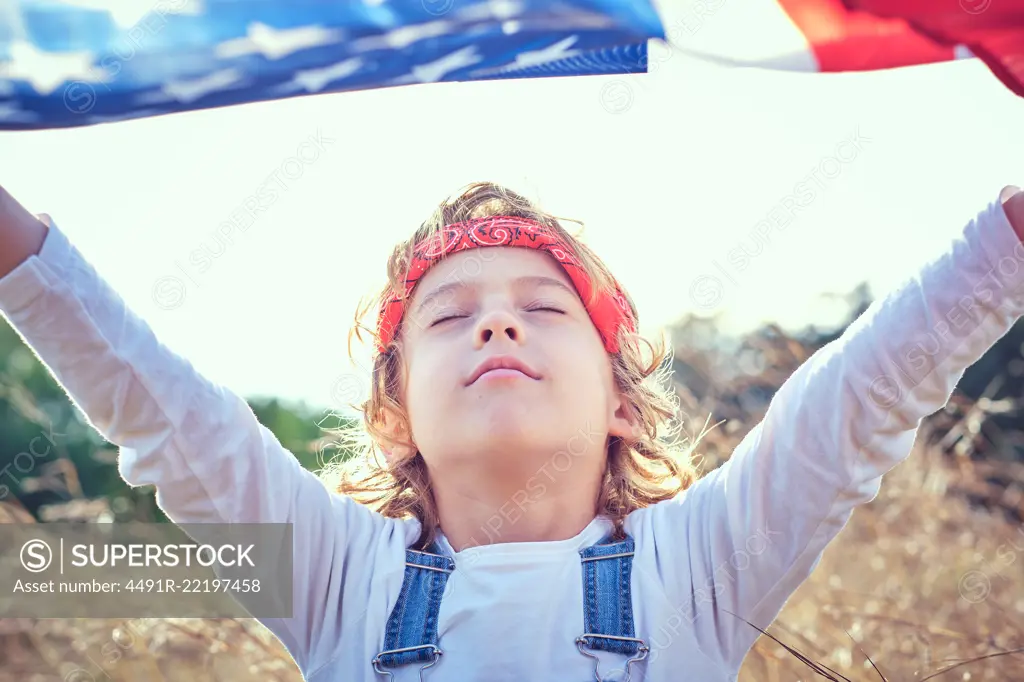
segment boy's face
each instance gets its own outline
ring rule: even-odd
[[[577,458],[605,458],[608,434],[624,436],[632,432],[622,398],[615,389],[610,361],[601,339],[570,279],[553,258],[543,252],[513,247],[487,247],[458,253],[433,266],[420,281],[406,312],[402,335],[405,363],[403,390],[415,444],[432,468],[447,463],[487,464],[511,471],[523,468],[539,468],[561,450]],[[474,378],[483,362],[501,356],[524,364],[526,373],[506,369]]]

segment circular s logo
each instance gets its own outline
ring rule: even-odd
[[[184,282],[178,278],[173,276],[163,276],[156,280],[152,288],[153,299],[157,306],[163,310],[172,310],[179,307],[184,303],[186,296],[186,288]]]
[[[52,562],[52,552],[48,544],[42,540],[34,539],[25,543],[21,549],[20,556],[21,563],[26,570],[33,573],[38,573],[47,569]]]
[[[63,99],[65,107],[68,111],[74,114],[85,114],[91,111],[95,107],[97,97],[94,87],[88,83],[79,81],[75,81],[68,84],[63,93]]]
[[[992,0],[960,0],[959,5],[967,14],[978,15],[988,10],[992,3]]]
[[[426,12],[434,16],[440,16],[446,14],[451,11],[455,3],[455,0],[421,0],[422,6]]]
[[[633,90],[627,82],[620,80],[616,80],[604,84],[601,88],[599,98],[601,105],[608,113],[619,114],[626,112],[631,108],[634,98]]]

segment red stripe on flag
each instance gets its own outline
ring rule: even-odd
[[[863,71],[948,61],[955,58],[953,45],[941,45],[918,32],[902,18],[883,18],[848,9],[841,0],[776,0],[806,38],[822,72]]]
[[[1024,0],[846,0],[852,7],[886,17],[898,16],[906,19],[919,33],[943,45],[963,45],[984,62],[997,78],[1018,96],[1024,96]]]

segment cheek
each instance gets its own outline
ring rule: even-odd
[[[449,390],[455,366],[444,355],[429,348],[416,348],[407,358],[402,380],[402,390],[405,403],[411,412],[420,415],[434,411],[443,400],[443,394]]]
[[[572,348],[567,352],[561,353],[556,365],[564,368],[563,376],[565,379],[564,388],[576,394],[582,402],[592,403],[605,400],[613,383],[609,361],[602,348],[593,352],[583,352],[583,348],[577,347],[574,353]]]

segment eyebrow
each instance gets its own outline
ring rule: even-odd
[[[575,297],[579,296],[576,290],[557,279],[547,276],[536,275],[532,276],[522,276],[513,280],[513,286],[556,287]],[[438,298],[445,294],[459,290],[477,288],[475,283],[459,281],[443,284],[424,297],[412,312],[419,313]]]

